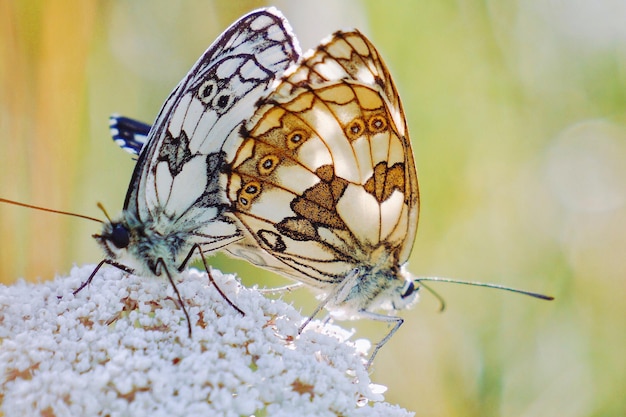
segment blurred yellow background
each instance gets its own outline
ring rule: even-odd
[[[284,2],[272,3],[284,12],[305,50],[336,29],[358,27],[371,38],[391,69],[403,99],[412,136],[422,198],[420,225],[410,264],[412,273],[500,283],[557,296],[552,303],[491,290],[432,283],[449,304],[446,313],[437,313],[437,301],[425,291],[416,309],[401,313],[406,323],[378,355],[371,378],[389,388],[386,399],[416,412],[416,416],[626,416],[626,29],[626,4],[620,0],[576,1],[331,1]],[[96,204],[100,200],[112,215],[121,208],[134,162],[110,140],[107,117],[114,111],[151,122],[169,93],[214,38],[241,14],[268,4],[263,2],[135,0],[131,1],[0,1],[0,197],[100,217]],[[46,280],[68,272],[73,264],[95,263],[103,257],[90,234],[100,231],[96,223],[0,204],[0,279],[8,284],[20,278]],[[210,262],[226,272],[237,272],[248,285],[280,282],[276,276],[218,254]],[[357,335],[377,340],[386,333],[383,325],[363,321],[344,323],[358,329]],[[316,305],[308,293],[294,295],[294,303],[306,313]]]

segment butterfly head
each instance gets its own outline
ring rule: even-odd
[[[140,262],[135,252],[141,240],[140,236],[145,235],[143,226],[137,221],[133,215],[128,212],[124,211],[120,219],[112,220],[107,216],[107,221],[102,222],[103,228],[101,234],[94,234],[93,236],[102,248],[109,259],[122,264],[133,270],[140,272],[146,270],[145,262]],[[147,269],[152,269],[150,264]]]
[[[128,225],[123,221],[112,221],[111,220],[103,222],[103,231],[99,234],[94,234],[93,236],[103,249],[109,258],[113,260],[118,260],[124,257],[125,253],[128,252],[128,248],[131,242],[131,231]]]
[[[406,280],[400,294],[399,301],[394,303],[395,309],[401,309],[406,308],[410,305],[417,301],[418,296],[418,292],[420,288],[414,281],[410,280]]]
[[[406,270],[405,266],[401,266],[397,278],[399,280],[398,285],[391,287],[388,299],[389,303],[388,310],[401,310],[409,308],[415,304],[418,300],[420,287],[414,280],[413,276]]]
[[[93,236],[102,242],[108,247],[111,252],[111,246],[117,249],[126,249],[130,242],[130,233],[128,229],[121,223],[109,223],[105,225],[105,231],[100,235],[95,235]]]

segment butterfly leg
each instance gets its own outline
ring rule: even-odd
[[[327,314],[327,315],[323,320],[322,322],[324,326],[328,324],[333,322],[333,318],[331,314]]]
[[[367,311],[360,311],[360,317],[382,322],[393,324],[393,328],[388,332],[388,334],[375,345],[372,353],[366,364],[366,368],[370,367],[375,357],[379,351],[390,339],[400,327],[404,321],[401,317],[395,316],[389,316],[381,314],[371,312]]]
[[[291,284],[280,287],[274,288],[265,288],[257,289],[258,292],[262,294],[273,294],[285,292],[291,292],[291,291],[302,287],[304,285],[301,283],[293,283],[295,284]]]
[[[191,250],[190,254],[187,258],[179,268],[179,270],[183,269],[188,261],[191,257],[191,253],[195,250],[199,252],[205,269],[208,275],[210,281],[224,300],[233,308],[237,311],[243,316],[246,314],[232,302],[219,287],[213,278],[209,267],[200,246],[196,243]]]
[[[176,295],[187,320],[188,330],[188,334],[191,339],[192,333],[191,320],[181,296],[169,271],[167,268],[165,263],[162,258],[158,258],[157,264],[160,263],[168,278],[168,279],[172,286]]]
[[[304,329],[321,310],[328,304],[337,304],[342,302],[347,298],[348,294],[355,284],[355,282],[359,275],[359,269],[357,268],[351,271],[341,283],[336,286],[316,308],[314,311],[300,327],[297,334],[301,334]]]
[[[327,305],[331,298],[332,294],[332,293],[327,297],[318,305],[314,311],[303,323],[298,330],[298,334],[301,334],[306,327],[321,310]]]
[[[123,265],[117,263],[108,259],[104,259],[98,264],[85,282],[81,284],[79,288],[72,292],[74,296],[91,283],[91,282],[101,267],[105,264],[111,265],[128,273],[133,273],[133,270]]]

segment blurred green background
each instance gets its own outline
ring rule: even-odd
[[[448,302],[448,311],[439,315],[436,300],[425,291],[415,309],[401,313],[407,322],[381,352],[373,368],[373,381],[389,388],[386,399],[416,412],[416,416],[626,416],[626,28],[626,5],[622,0],[582,1],[340,1],[318,0],[303,2],[277,1],[306,50],[337,29],[358,27],[370,37],[388,63],[402,96],[413,140],[422,198],[420,225],[409,267],[413,273],[501,283],[557,296],[552,303],[491,290],[432,283]],[[165,98],[213,39],[233,20],[264,2],[135,0],[131,1],[22,1],[0,0],[0,197],[101,217],[95,203],[100,201],[113,215],[121,208],[134,162],[110,140],[107,118],[113,111],[152,122]],[[103,256],[90,235],[100,230],[98,224],[0,204],[0,268],[2,281],[49,279],[68,272],[73,264],[97,263]],[[221,270],[238,273],[247,285],[283,283],[277,277],[218,254],[210,262]],[[357,329],[357,335],[376,340],[386,333],[383,325],[363,321],[344,323]],[[295,305],[310,313],[315,303],[307,292],[293,296]]]

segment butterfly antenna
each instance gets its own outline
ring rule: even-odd
[[[92,217],[80,214],[69,212],[51,209],[43,207],[28,204],[6,199],[4,198],[0,198],[0,202],[11,204],[32,209],[53,213],[71,216],[85,219],[93,221],[100,223],[103,223],[103,221],[99,219]]]
[[[483,287],[497,289],[507,291],[524,295],[544,300],[553,300],[554,297],[542,294],[518,289],[498,284],[477,282],[471,281],[466,281],[439,277],[419,277],[415,279],[415,283],[421,283],[424,281],[443,282],[450,283]]]
[[[107,211],[101,202],[99,202],[98,201],[97,206],[103,213],[109,222],[112,222],[111,218],[108,213]]]
[[[436,298],[440,305],[439,312],[443,312],[444,311],[446,307],[446,303],[444,298],[436,291],[429,286],[424,283],[419,280],[415,281],[420,281],[419,284],[423,287]]]

